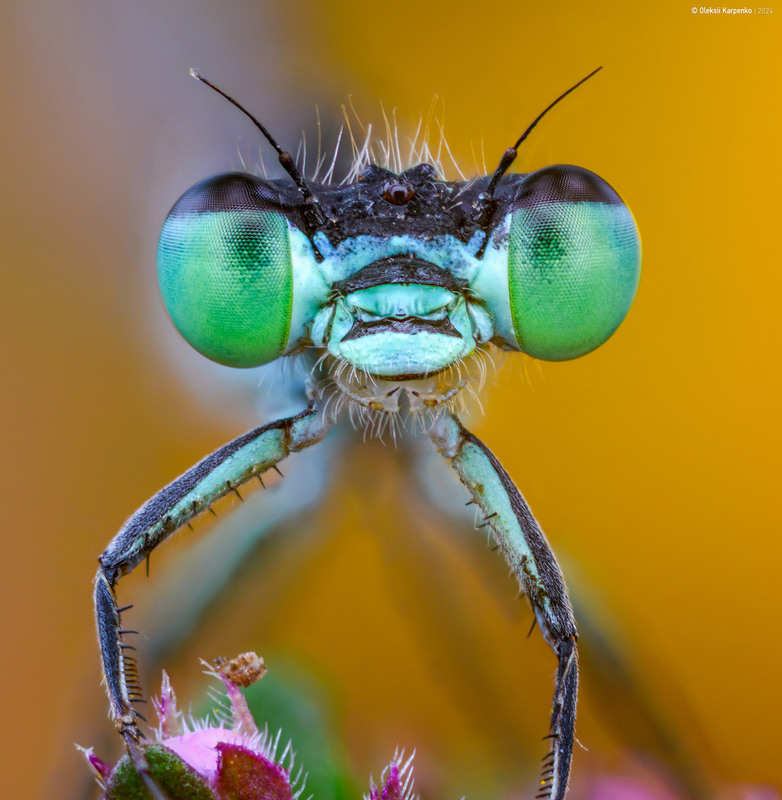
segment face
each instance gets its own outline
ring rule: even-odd
[[[413,411],[450,402],[468,381],[469,366],[492,345],[552,361],[582,356],[607,340],[626,315],[635,293],[640,273],[640,243],[632,215],[613,189],[595,174],[575,166],[552,166],[527,175],[506,175],[487,196],[488,177],[466,182],[441,181],[432,166],[423,164],[398,174],[370,165],[354,183],[340,186],[309,184],[314,204],[293,187],[240,173],[221,175],[194,185],[173,207],[162,230],[158,255],[159,280],[166,308],[178,329],[193,347],[216,362],[238,367],[254,367],[314,347],[328,381],[342,396],[366,408],[394,412],[403,396]]]

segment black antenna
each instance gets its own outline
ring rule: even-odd
[[[515,145],[505,151],[498,166],[491,179],[485,193],[485,199],[488,203],[493,197],[494,192],[501,178],[509,168],[517,156],[518,149],[531,132],[545,115],[567,96],[602,69],[602,66],[594,70],[554,100],[547,108],[542,111],[528,127],[517,141]]]
[[[315,228],[320,227],[325,224],[326,220],[312,192],[308,186],[303,175],[298,170],[290,153],[284,151],[261,122],[237,101],[199,73],[195,68],[188,70],[192,76],[219,94],[236,107],[250,119],[270,144],[277,151],[279,162],[295,183],[304,200],[314,212],[312,222]]]

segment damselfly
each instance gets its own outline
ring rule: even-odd
[[[538,524],[518,489],[489,448],[463,427],[459,415],[465,395],[480,385],[484,360],[494,347],[546,360],[574,359],[598,347],[616,330],[631,305],[639,280],[640,244],[633,216],[615,191],[598,176],[581,167],[556,165],[528,174],[507,174],[519,147],[545,113],[588,78],[572,87],[541,113],[503,157],[493,174],[469,181],[449,182],[428,162],[397,172],[370,163],[341,185],[309,181],[259,121],[209,81],[195,75],[245,112],[273,147],[294,185],[241,173],[218,175],[195,185],[177,201],[164,223],[158,251],[159,282],[170,318],[188,342],[209,359],[234,367],[253,367],[292,355],[308,360],[307,403],[298,413],[251,430],[209,455],[153,497],[131,516],[100,558],[95,589],[95,613],[112,717],[152,795],[163,796],[148,772],[133,703],[141,697],[127,653],[115,590],[118,580],[145,560],[154,548],[221,497],[260,477],[289,455],[323,441],[330,428],[347,416],[372,434],[393,433],[402,420],[412,420],[453,467],[529,601],[542,634],[557,656],[557,669],[549,735],[552,750],[546,758],[538,797],[564,798],[567,789],[573,744],[578,680],[577,631],[562,573]]]

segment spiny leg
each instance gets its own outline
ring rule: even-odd
[[[235,439],[205,458],[155,495],[130,517],[101,556],[95,582],[95,609],[98,638],[112,717],[145,784],[156,800],[166,799],[150,776],[147,762],[139,746],[138,713],[132,704],[141,700],[134,659],[124,652],[130,647],[122,641],[121,612],[114,595],[114,587],[122,576],[131,572],[162,542],[196,515],[210,508],[212,503],[275,465],[289,454],[321,441],[331,425],[312,403],[309,408],[300,414],[259,427]]]
[[[214,534],[200,538],[166,567],[165,582],[152,587],[145,601],[148,611],[140,624],[148,638],[145,648],[146,670],[152,666],[156,671],[179,652],[187,640],[197,633],[207,613],[215,607],[245,569],[252,569],[256,558],[263,560],[272,540],[283,531],[304,531],[316,507],[320,506],[335,477],[331,465],[340,462],[344,436],[339,435],[343,431],[333,431],[314,451],[303,454],[294,461],[287,459],[283,468],[284,478],[272,491],[258,492],[244,497],[245,502],[234,506],[227,515],[222,515]],[[197,585],[193,584],[193,575],[199,575]]]
[[[544,759],[540,790],[535,797],[562,800],[566,794],[573,746],[578,680],[577,631],[568,595],[560,569],[540,528],[523,497],[497,459],[483,443],[465,429],[453,414],[443,414],[433,426],[430,435],[437,448],[450,462],[476,504],[481,510],[498,546],[530,601],[538,624],[545,639],[557,655],[558,666],[548,739],[552,741],[552,749]]]

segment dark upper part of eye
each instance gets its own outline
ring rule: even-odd
[[[516,207],[528,207],[538,205],[542,203],[561,202],[577,203],[584,202],[597,202],[610,205],[623,204],[621,198],[603,179],[588,170],[570,165],[553,165],[524,176],[516,186],[519,186],[512,204]]]
[[[258,210],[264,208],[275,208],[281,205],[283,200],[281,194],[273,184],[262,180],[252,175],[241,173],[227,173],[208,178],[193,186],[177,203],[172,213],[177,216],[210,212],[252,210]]]

